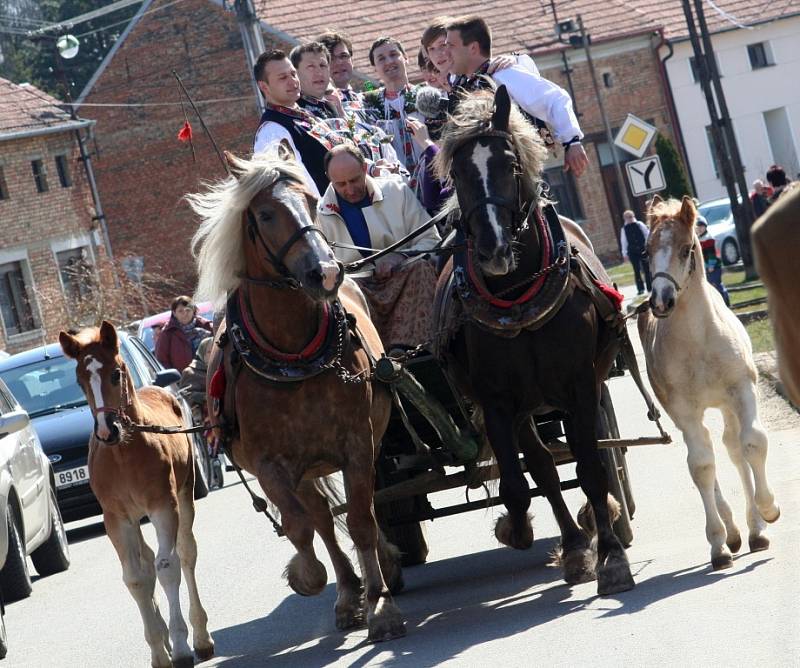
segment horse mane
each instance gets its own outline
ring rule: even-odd
[[[652,229],[654,225],[668,219],[674,219],[678,217],[682,207],[682,202],[674,198],[668,198],[670,199],[657,201],[650,206],[647,211],[647,220],[648,226]]]
[[[450,116],[442,132],[440,149],[434,161],[434,169],[438,178],[445,184],[452,186],[451,167],[457,150],[466,141],[484,134],[490,126],[494,110],[494,93],[483,90],[467,95],[459,104],[456,112]],[[521,171],[520,177],[525,201],[540,199],[539,190],[540,176],[547,157],[547,150],[537,131],[518,109],[516,104],[512,104],[509,120],[509,131],[519,158]],[[458,209],[458,202],[454,192],[445,205],[446,209],[450,211]]]
[[[281,177],[287,177],[300,183],[305,183],[302,167],[293,159],[283,159],[275,150],[256,154],[249,160],[236,157],[228,154],[228,161],[234,175],[213,183],[206,183],[206,191],[199,193],[187,194],[185,198],[201,222],[191,242],[192,253],[195,258],[198,271],[198,283],[194,298],[199,301],[212,301],[218,306],[223,303],[228,292],[238,287],[245,265],[241,217],[254,197]]]
[[[71,335],[75,338],[82,348],[88,345],[101,342],[100,332],[100,328],[95,326],[86,327]]]

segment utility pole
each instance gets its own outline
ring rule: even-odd
[[[618,153],[618,149],[615,144],[610,124],[605,109],[598,83],[590,49],[590,37],[585,31],[582,17],[578,14],[577,19],[580,35],[581,43],[584,48],[595,95],[597,100],[598,108],[600,114],[604,125],[607,141],[612,154],[616,174],[619,185],[619,190],[624,209],[632,209],[624,176],[622,170]]]
[[[254,8],[252,0],[234,0],[234,5],[242,39],[248,69],[259,113],[264,113],[264,101],[253,75],[253,68],[259,56],[265,51],[265,47],[259,21]]]
[[[754,214],[745,179],[737,142],[733,129],[720,79],[715,57],[702,6],[702,0],[694,0],[699,27],[700,37],[693,14],[690,0],[682,0],[683,8],[696,63],[699,81],[708,109],[711,125],[711,131],[716,156],[723,182],[728,194],[745,272],[746,278],[751,279],[757,276],[754,265],[750,240],[750,229],[754,221]]]

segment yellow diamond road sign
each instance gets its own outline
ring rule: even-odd
[[[615,144],[638,158],[643,156],[651,142],[657,130],[654,126],[651,125],[629,113],[626,119],[614,140]]]

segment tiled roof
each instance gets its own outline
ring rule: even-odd
[[[30,84],[15,84],[8,80],[0,78],[0,136],[7,134],[29,131],[42,130],[69,123],[71,118],[68,113],[62,110],[60,101]]]
[[[555,48],[554,19],[549,0],[487,0],[477,3],[473,0],[448,0],[441,2],[426,0],[320,0],[299,4],[294,0],[255,0],[256,12],[261,20],[275,30],[301,41],[312,39],[325,30],[331,29],[347,33],[353,41],[354,67],[364,73],[372,73],[367,56],[372,41],[380,35],[391,35],[403,43],[411,60],[415,59],[421,34],[431,18],[443,14],[455,16],[477,12],[488,21],[493,33],[493,52],[498,53],[518,52],[543,53]],[[667,37],[679,39],[687,35],[681,0],[558,0],[556,7],[559,20],[582,16],[585,27],[594,42],[645,33],[663,27]],[[711,32],[736,28],[732,19],[748,24],[800,13],[795,0],[767,4],[762,0],[716,0],[716,4],[728,19],[705,2],[706,19]]]

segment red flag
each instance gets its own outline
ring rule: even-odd
[[[179,132],[177,136],[180,141],[184,142],[191,141],[192,137],[192,128],[190,124],[187,119]]]

